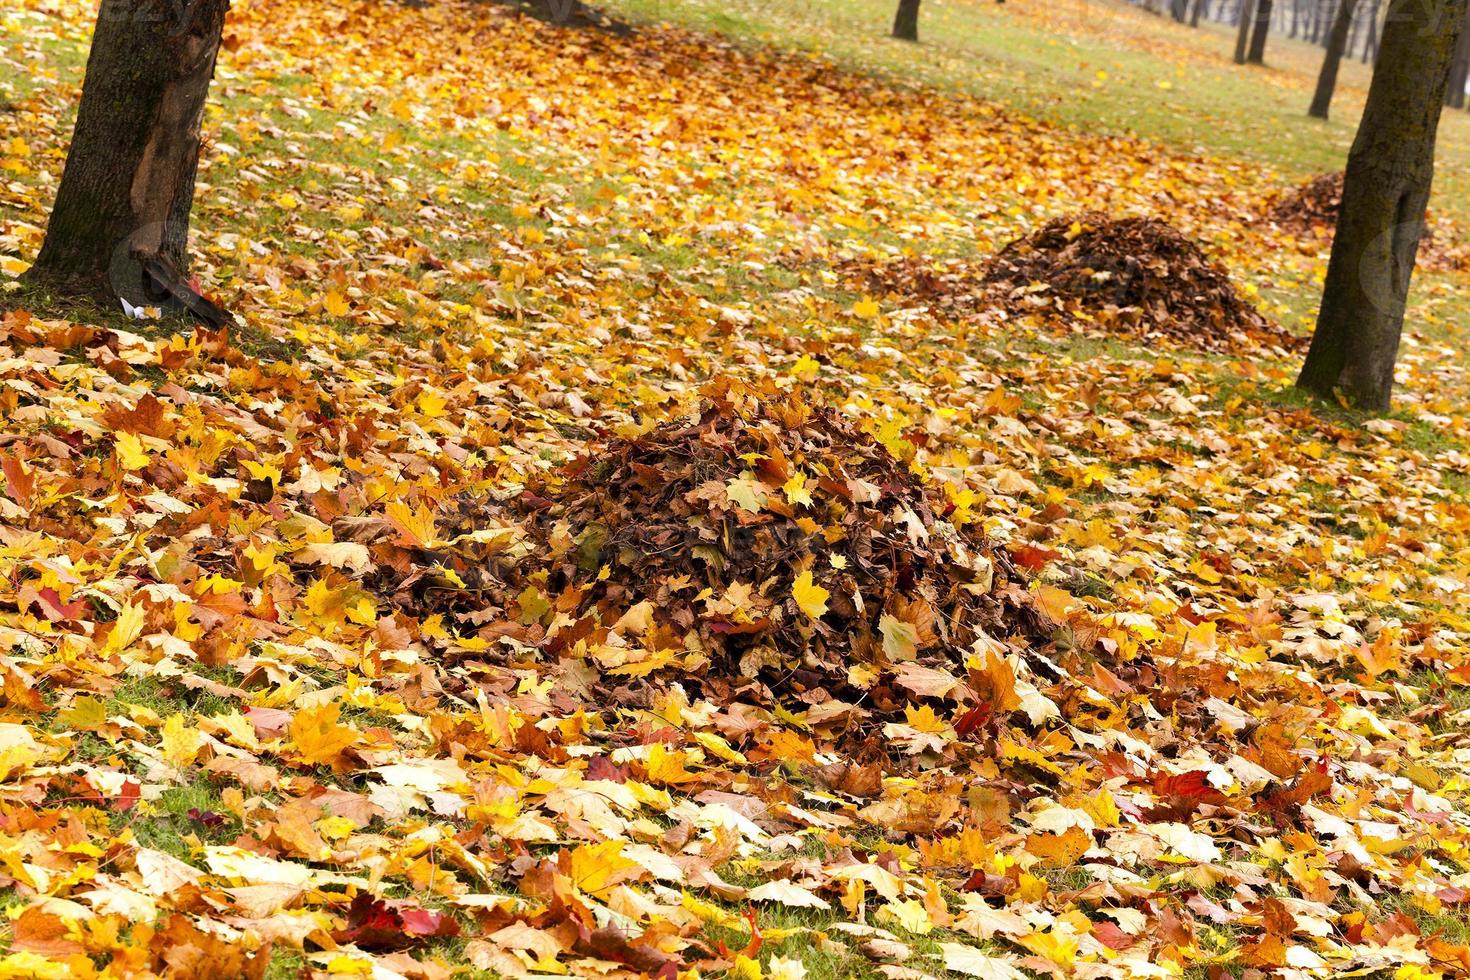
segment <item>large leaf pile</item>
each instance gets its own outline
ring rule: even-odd
[[[1024,638],[1045,635],[1007,554],[948,519],[956,508],[940,489],[924,486],[887,447],[828,408],[769,386],[754,388],[725,381],[710,384],[698,409],[634,438],[618,439],[579,458],[545,504],[536,552],[550,562],[544,597],[534,588],[521,599],[522,616],[549,625],[540,647],[552,656],[590,658],[611,679],[637,677],[673,665],[711,700],[810,707],[820,714],[822,728],[870,730],[853,702],[870,698],[880,721],[900,711],[916,691],[894,687],[895,670],[911,679],[921,665],[963,672],[968,657],[991,658],[1025,649]]]

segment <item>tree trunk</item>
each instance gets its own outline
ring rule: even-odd
[[[1362,61],[1366,63],[1377,56],[1379,47],[1378,22],[1378,13],[1380,5],[1380,0],[1373,0],[1367,19],[1367,35],[1364,47]]]
[[[1236,64],[1245,64],[1250,35],[1252,5],[1251,0],[1240,0],[1237,12],[1237,35],[1234,59]]]
[[[1445,105],[1458,109],[1465,107],[1467,77],[1470,77],[1470,33],[1462,23],[1460,35],[1453,55],[1445,97]]]
[[[1354,15],[1355,0],[1342,0],[1327,39],[1327,49],[1319,75],[1315,92],[1309,111],[1310,116],[1322,119],[1329,119],[1329,107],[1334,94],[1338,70]]]
[[[1189,22],[1192,28],[1197,28],[1199,23],[1207,0],[1193,0],[1191,6]]]
[[[1257,0],[1254,29],[1250,44],[1247,62],[1253,64],[1263,64],[1265,47],[1270,27],[1273,0]]]
[[[918,38],[918,20],[921,0],[900,0],[894,22],[892,36],[897,39],[916,42]]]
[[[189,224],[200,145],[200,125],[230,0],[103,0],[97,19],[72,141],[44,242],[29,277],[65,295],[90,297],[113,305],[117,296],[136,306],[159,304],[183,286]]]
[[[1329,397],[1338,389],[1359,408],[1382,411],[1389,407],[1396,359],[1409,287],[1433,177],[1435,142],[1451,61],[1466,14],[1467,0],[1425,4],[1420,0],[1391,0],[1368,98],[1346,168],[1341,206],[1316,329],[1297,385]]]

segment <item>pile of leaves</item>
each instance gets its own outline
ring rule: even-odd
[[[1341,203],[1344,175],[1341,171],[1317,176],[1277,199],[1271,207],[1270,216],[1276,223],[1287,229],[1300,232],[1322,227],[1330,229],[1335,226]]]
[[[974,261],[960,258],[903,256],[898,258],[876,259],[864,257],[843,258],[834,264],[834,270],[849,287],[866,295],[897,298],[907,306],[921,306],[936,315],[953,317],[974,314],[993,305],[985,290],[976,287],[985,270],[977,268]]]
[[[857,429],[831,408],[808,403],[799,394],[719,380],[706,385],[698,411],[578,458],[547,497],[528,496],[544,507],[537,526],[538,552],[552,563],[545,594],[522,598],[531,618],[551,622],[541,647],[552,655],[594,660],[613,683],[668,668],[713,700],[828,707],[822,715],[843,724],[859,718],[850,701],[868,697],[882,719],[927,690],[920,677],[949,693],[958,683],[934,674],[1020,650],[1046,633],[1005,551],[945,519],[955,510],[942,492],[924,483],[878,439]]]
[[[999,300],[1014,313],[1032,313],[1047,308],[1083,317],[1111,330],[1150,337],[1163,337],[1208,350],[1293,346],[1293,337],[1271,322],[1238,292],[1227,271],[1182,233],[1164,221],[1148,218],[1115,219],[1099,211],[1055,218],[1035,232],[1012,241],[998,254],[984,281],[1002,287]]]
[[[1313,235],[1330,239],[1334,233],[1341,205],[1344,177],[1343,171],[1318,176],[1278,198],[1271,207],[1270,216],[1275,223],[1294,234]],[[1442,217],[1426,216],[1418,257],[1418,265],[1426,270],[1440,272],[1463,270],[1470,264],[1470,246],[1458,242],[1458,237],[1452,224]]]

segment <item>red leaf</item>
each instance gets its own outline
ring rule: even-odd
[[[1123,931],[1118,925],[1111,921],[1101,921],[1093,925],[1092,934],[1098,941],[1115,950],[1123,950],[1129,948],[1137,942],[1138,938]]]
[[[459,927],[457,921],[444,913],[418,908],[408,908],[398,910],[404,932],[410,935],[424,937],[446,937],[458,935]]]

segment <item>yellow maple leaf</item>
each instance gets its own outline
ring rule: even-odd
[[[161,738],[161,746],[164,759],[178,769],[191,765],[206,743],[206,737],[198,728],[186,725],[184,716],[176,712],[165,721]]]
[[[1048,959],[1064,967],[1070,967],[1075,959],[1079,946],[1075,938],[1055,932],[1036,932],[1029,935],[1014,938],[1013,941],[1030,951]]]
[[[830,592],[813,582],[812,573],[808,570],[798,575],[793,584],[792,595],[803,612],[812,619],[818,619],[827,612],[827,600],[830,596]]]
[[[435,523],[433,511],[422,505],[415,511],[402,501],[393,501],[386,506],[385,515],[392,526],[401,533],[397,543],[410,547],[431,547],[436,540]]]
[[[145,624],[146,612],[143,606],[130,604],[123,607],[107,637],[106,648],[110,653],[119,653],[129,646],[142,634]]]
[[[639,876],[643,869],[638,862],[623,856],[622,852],[624,845],[622,841],[610,840],[594,845],[582,845],[572,851],[567,863],[569,876],[579,890],[594,897],[608,891],[621,882]]]
[[[687,754],[679,750],[671,750],[661,743],[655,743],[650,750],[649,755],[645,762],[649,781],[664,784],[675,785],[697,778],[686,769]]]
[[[437,391],[431,388],[426,388],[417,395],[416,403],[420,413],[429,418],[436,418],[444,415],[448,401]]]
[[[887,922],[915,935],[924,935],[933,931],[935,925],[923,903],[917,900],[910,899],[901,901],[890,901],[879,908],[875,916],[878,921]]]
[[[349,726],[339,724],[340,708],[335,702],[313,708],[306,708],[297,712],[289,725],[289,734],[303,760],[312,765],[335,763],[345,751],[357,743],[360,736],[358,732]]]
[[[877,301],[870,298],[866,298],[854,304],[853,312],[856,316],[867,319],[871,319],[875,318],[879,315],[880,307]]]
[[[797,472],[783,485],[783,491],[788,502],[797,506],[809,506],[813,505],[813,499],[806,487],[807,479],[805,473]]]
[[[350,302],[342,293],[336,290],[332,290],[323,297],[322,304],[325,311],[330,315],[336,317],[346,316],[350,311]]]
[[[150,454],[143,446],[140,439],[136,434],[129,432],[117,432],[114,437],[114,448],[117,459],[126,470],[137,470],[146,467],[150,461]]]

